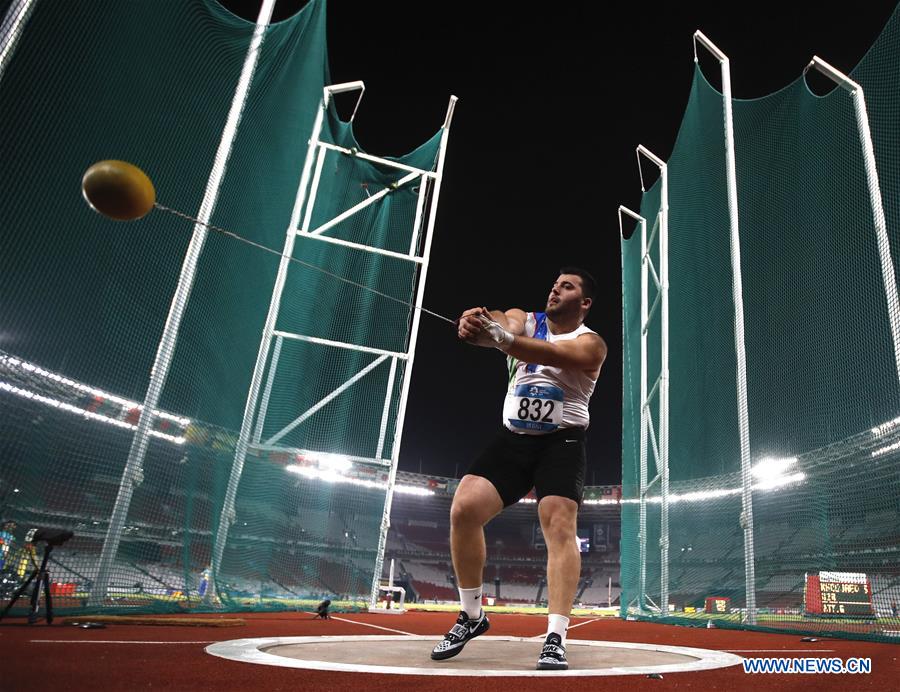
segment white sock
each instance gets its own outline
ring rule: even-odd
[[[569,622],[569,618],[559,614],[549,614],[548,619],[548,629],[547,634],[554,633],[558,634],[561,638],[562,645],[565,646],[566,640],[566,634]]]
[[[458,587],[460,597],[461,609],[467,614],[469,618],[477,620],[481,617],[481,607],[482,589],[480,586],[473,588],[466,588]]]

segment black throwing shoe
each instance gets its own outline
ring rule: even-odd
[[[431,654],[431,660],[443,660],[451,658],[460,653],[467,642],[489,630],[489,622],[484,611],[479,620],[471,620],[464,611],[460,611],[457,622],[445,636],[434,648]]]
[[[568,670],[568,664],[565,653],[565,648],[562,644],[562,640],[559,634],[553,633],[549,633],[547,636],[539,658],[536,669],[539,670]]]

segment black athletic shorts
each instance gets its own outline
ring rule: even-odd
[[[554,495],[569,498],[580,504],[582,500],[586,465],[585,430],[581,428],[568,428],[544,435],[531,435],[515,433],[502,426],[499,433],[468,470],[469,474],[480,476],[490,481],[498,491],[505,508],[515,503],[535,488],[538,502],[545,496]]]

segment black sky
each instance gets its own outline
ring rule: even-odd
[[[621,475],[621,293],[617,206],[639,209],[641,194],[634,150],[641,143],[665,160],[671,152],[688,96],[693,72],[692,33],[699,28],[730,57],[734,97],[755,98],[776,91],[796,79],[814,54],[849,73],[879,34],[896,4],[885,0],[852,4],[835,13],[820,2],[648,3],[378,2],[330,1],[327,8],[329,61],[332,83],[363,79],[366,93],[354,123],[357,140],[370,154],[400,155],[418,146],[441,126],[451,93],[459,97],[450,137],[425,298],[425,307],[452,317],[469,307],[541,309],[560,265],[581,264],[597,277],[602,290],[586,323],[606,338],[610,353],[592,399],[588,449],[588,483],[618,483]],[[461,344],[445,323],[426,317],[422,320],[399,468],[449,476],[461,474],[498,425],[507,375],[502,354]],[[260,0],[222,0],[225,7],[253,21]],[[283,19],[305,4],[305,0],[277,0],[274,20]],[[720,86],[717,63],[701,57],[701,65],[713,85]],[[461,382],[472,396],[458,396]]]

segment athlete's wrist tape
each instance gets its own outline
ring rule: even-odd
[[[496,343],[496,348],[504,351],[512,345],[515,339],[514,335],[506,330],[498,323],[482,315],[480,319],[485,330]]]

